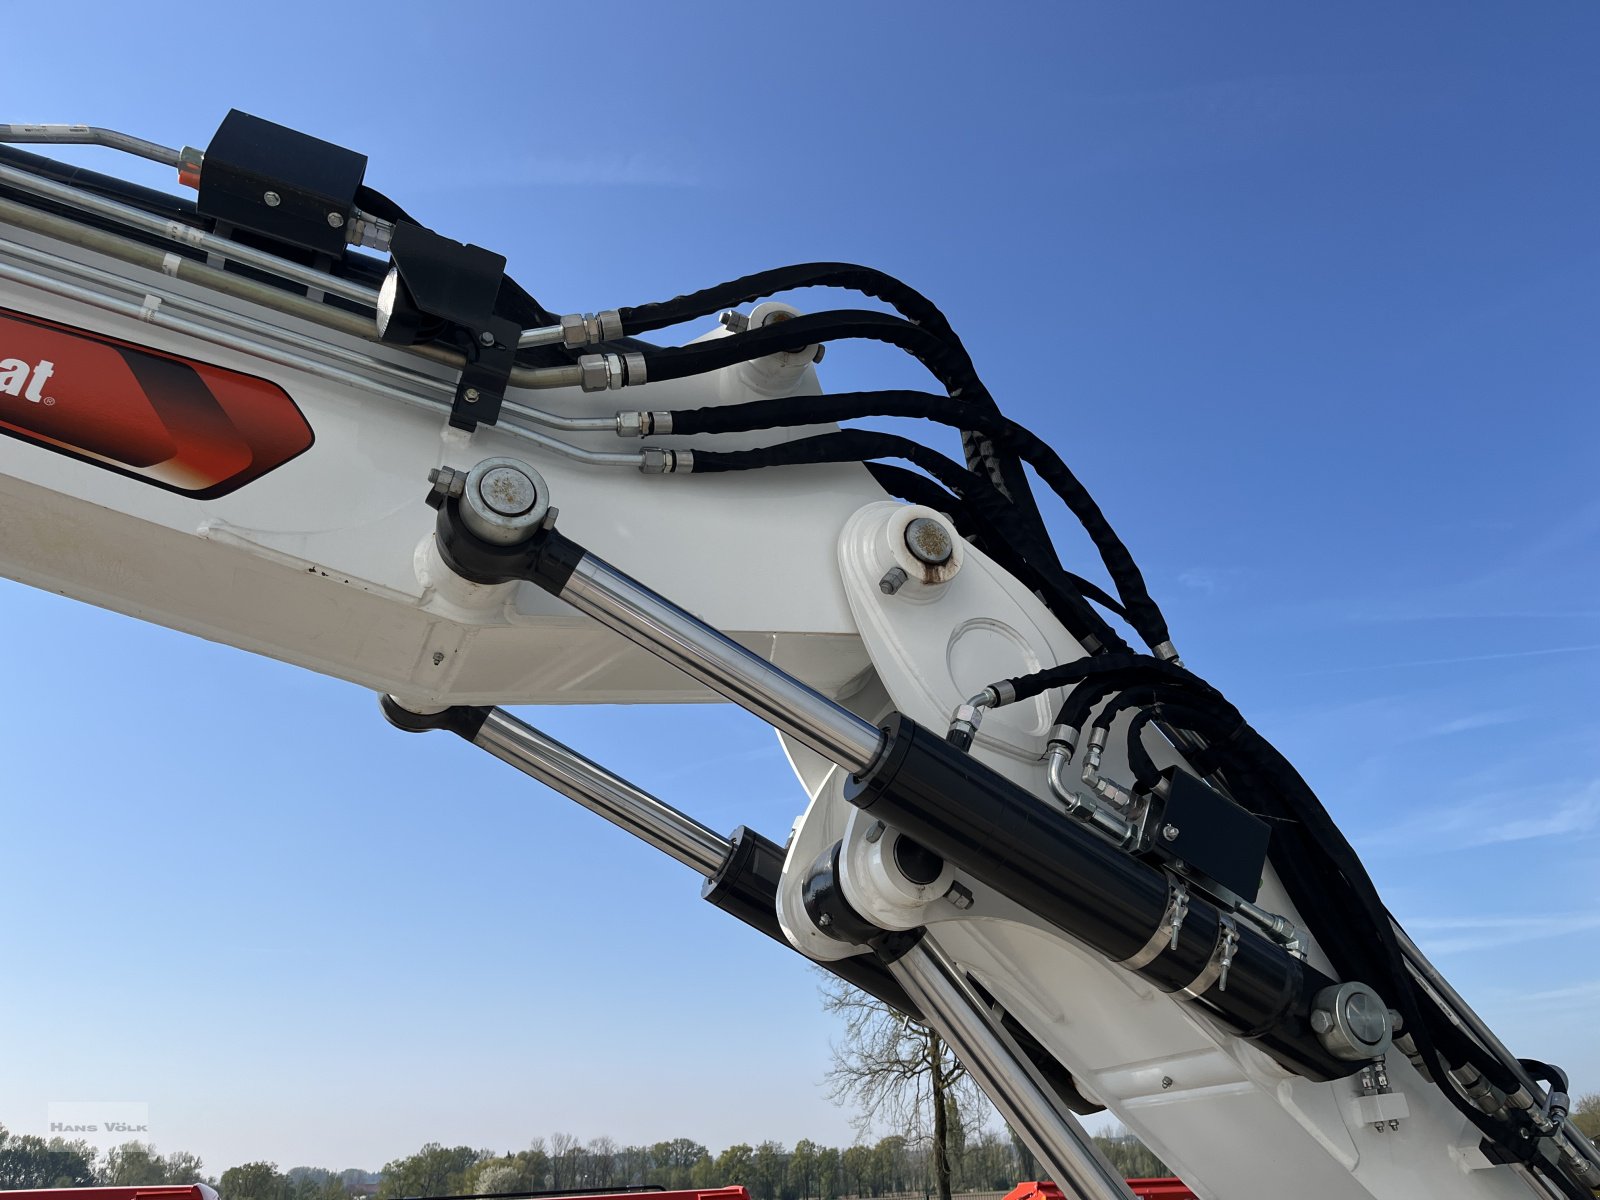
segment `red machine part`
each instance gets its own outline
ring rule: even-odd
[[[1174,1177],[1161,1178],[1139,1178],[1126,1180],[1129,1187],[1140,1200],[1197,1200],[1196,1196],[1181,1180]],[[1051,1181],[1030,1181],[1019,1184],[1003,1200],[1065,1200],[1063,1193]]]

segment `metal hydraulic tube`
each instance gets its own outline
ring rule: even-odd
[[[1051,1179],[1076,1200],[1132,1200],[1133,1194],[1123,1179],[1096,1149],[1090,1136],[1044,1082],[1028,1067],[995,1018],[958,969],[926,936],[889,966],[889,970],[949,1044],[1009,1124],[1048,1169]]]

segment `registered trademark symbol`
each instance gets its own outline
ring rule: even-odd
[[[52,396],[45,396],[42,402],[47,406],[52,406],[56,404],[56,399]]]

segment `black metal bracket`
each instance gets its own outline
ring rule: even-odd
[[[470,431],[480,423],[492,425],[497,422],[517,353],[517,343],[521,330],[517,323],[501,317],[490,317],[478,332],[457,386],[449,423],[454,427]],[[493,340],[486,343],[486,335]]]
[[[384,342],[407,344],[453,330],[467,360],[452,405],[450,425],[467,430],[496,422],[515,361],[521,329],[515,322],[495,314],[505,276],[506,258],[475,245],[456,242],[411,222],[396,223],[390,249],[396,277],[384,285],[388,307],[381,329]]]
[[[197,209],[203,215],[336,260],[343,256],[348,223],[352,219],[367,164],[365,155],[233,109],[221,124],[206,151],[198,188]]]

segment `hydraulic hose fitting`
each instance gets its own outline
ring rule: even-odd
[[[643,384],[647,378],[646,363],[642,354],[635,352],[622,354],[612,353],[582,355],[578,361],[580,372],[580,385],[584,393],[619,389],[626,386]]]
[[[945,740],[964,751],[969,751],[986,709],[996,707],[1015,699],[1015,692],[1005,684],[997,684],[987,687],[955,708]],[[1004,697],[1004,692],[1009,692],[1009,699]]]
[[[561,316],[559,322],[562,344],[570,349],[574,349],[616,340],[623,337],[623,326],[619,313],[614,310],[606,310],[596,314],[569,314]]]
[[[671,411],[624,411],[616,413],[616,432],[619,437],[638,437],[671,434],[673,425]],[[641,356],[640,373],[644,370]]]

